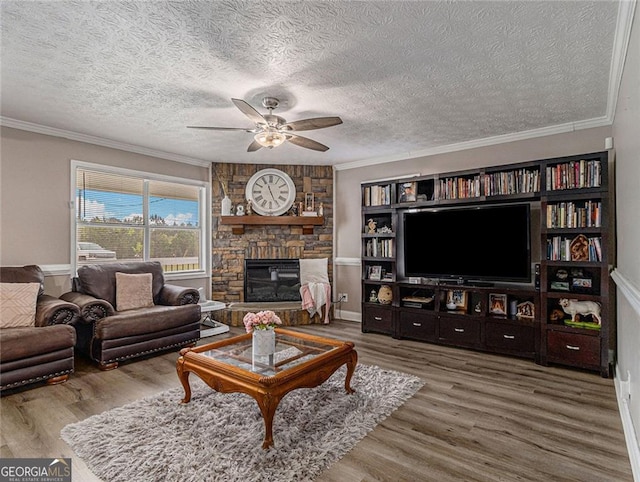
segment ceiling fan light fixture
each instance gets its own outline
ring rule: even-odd
[[[255,141],[259,143],[262,146],[268,148],[278,147],[286,141],[286,137],[285,134],[275,131],[264,131],[257,133],[254,137]]]

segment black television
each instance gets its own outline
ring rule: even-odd
[[[466,282],[508,282],[531,283],[530,205],[525,203],[514,204],[434,208],[405,211],[402,216],[402,238],[404,276],[448,279]]]

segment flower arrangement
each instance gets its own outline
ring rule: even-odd
[[[257,313],[248,313],[244,316],[243,320],[247,333],[251,333],[254,330],[266,330],[275,328],[277,325],[281,325],[282,323],[281,319],[272,311],[261,311]]]

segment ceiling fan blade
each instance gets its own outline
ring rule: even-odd
[[[324,152],[330,148],[318,142],[308,138],[288,133],[287,134],[288,141],[298,146],[314,150]]]
[[[253,129],[242,128],[224,127],[199,126],[185,126],[188,128],[198,129],[215,130],[232,131],[236,131],[255,132],[255,130]]]
[[[340,117],[320,117],[314,118],[300,120],[288,123],[284,126],[292,130],[297,131],[309,130],[318,129],[329,127],[336,125],[342,124],[342,121]]]
[[[251,121],[257,125],[266,125],[267,122],[263,116],[256,110],[250,105],[246,102],[240,99],[235,99],[231,98],[232,101],[240,111],[242,111]]]
[[[247,152],[254,152],[262,148],[262,145],[258,143],[258,142],[254,140],[248,147]]]

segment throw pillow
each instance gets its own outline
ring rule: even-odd
[[[0,328],[35,326],[35,320],[37,297],[41,286],[40,283],[0,283]]]
[[[116,310],[121,311],[149,307],[154,305],[152,291],[152,273],[130,274],[116,272]]]

